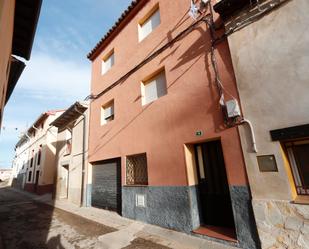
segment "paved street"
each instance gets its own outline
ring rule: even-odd
[[[43,249],[47,248],[66,249],[92,249],[198,249],[236,249],[234,247],[188,235],[178,232],[124,218],[118,215],[117,213],[90,207],[78,207],[64,200],[52,201],[49,195],[41,196],[34,195],[5,186],[5,183],[0,182],[0,249]]]
[[[0,232],[2,239],[2,245],[3,249],[10,249],[19,248],[23,249],[66,248],[110,248],[109,245],[104,244],[104,235],[114,233],[116,229],[95,222],[65,211],[55,208],[43,203],[37,202],[6,187],[0,187]],[[169,248],[140,238],[136,238],[128,245],[121,248],[128,249],[142,248],[149,249],[167,249]]]

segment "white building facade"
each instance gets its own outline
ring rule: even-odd
[[[49,125],[52,122],[64,112],[62,111],[49,111],[42,114],[27,131],[16,145],[16,151],[13,163],[13,174],[12,185],[38,194],[53,193],[55,170],[55,160],[57,141],[57,128]]]

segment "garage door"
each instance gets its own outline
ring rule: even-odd
[[[100,162],[93,164],[92,181],[92,199],[91,197],[92,206],[121,212],[121,171],[120,158],[111,160]]]

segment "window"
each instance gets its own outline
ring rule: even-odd
[[[143,19],[139,21],[138,28],[139,42],[141,41],[151,33],[160,23],[161,22],[160,17],[159,5],[158,4],[154,6],[150,11]]]
[[[146,153],[142,153],[142,154],[127,156],[126,161],[126,184],[131,185],[146,185],[148,184],[148,180],[147,163]]]
[[[32,171],[29,171],[28,176],[28,182],[31,182],[32,175]]]
[[[112,50],[103,58],[102,62],[102,66],[101,71],[102,75],[106,73],[114,64],[114,50]]]
[[[103,106],[102,105],[101,112],[101,125],[103,125],[113,120],[114,120],[114,101],[112,101],[107,104]]]
[[[72,139],[67,139],[69,140],[66,140],[65,150],[65,154],[63,155],[70,155],[72,150]]]
[[[36,177],[35,182],[38,183],[39,181],[40,171],[38,171],[40,170],[36,171]]]
[[[142,105],[145,105],[167,94],[166,80],[165,73],[164,71],[160,71],[160,72],[156,74],[149,79],[142,82]]]
[[[40,165],[41,161],[41,157],[42,145],[40,145],[39,148],[37,159],[37,165]]]
[[[309,195],[309,140],[303,140],[301,141],[289,142],[285,143],[285,145],[291,168],[297,192],[300,195]]]
[[[34,166],[33,165],[34,159],[34,150],[32,150],[31,160],[30,163],[30,167]]]

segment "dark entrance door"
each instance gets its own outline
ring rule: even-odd
[[[40,171],[38,171],[40,170],[36,171],[35,178],[35,184],[34,189],[35,187],[35,192],[37,192],[39,179],[39,175]]]
[[[100,162],[93,164],[92,179],[92,193],[91,198],[92,206],[107,209],[116,211],[121,213],[121,159],[113,159],[109,160]]]
[[[231,202],[225,166],[221,144],[220,140],[217,140],[195,145],[195,151],[199,184],[200,215],[202,225],[211,226],[234,228],[234,222]]]

